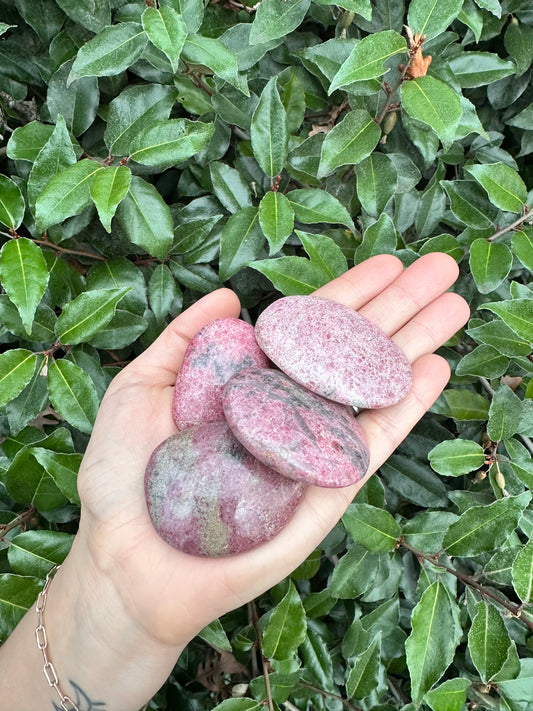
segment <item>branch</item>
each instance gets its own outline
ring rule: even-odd
[[[9,523],[0,525],[0,541],[3,541],[8,532],[20,526],[24,526],[32,519],[36,512],[35,506],[31,505],[28,509],[17,516]]]

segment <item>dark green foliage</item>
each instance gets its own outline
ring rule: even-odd
[[[470,324],[441,350],[454,370],[450,384],[427,416],[363,490],[318,550],[288,579],[248,606],[207,627],[189,646],[149,709],[244,711],[282,706],[289,711],[358,709],[458,711],[469,708],[529,711],[532,702],[533,454],[533,227],[530,220],[533,138],[533,12],[529,0],[348,0],[332,6],[325,0],[264,0],[258,5],[187,0],[0,0],[0,438],[0,640],[4,640],[35,598],[48,568],[66,557],[80,515],[75,476],[103,393],[115,372],[145,348],[180,310],[224,283],[235,290],[252,318],[278,294],[308,293],[373,254],[394,253],[407,265],[430,251],[447,251],[461,266],[457,289],[473,307]]]

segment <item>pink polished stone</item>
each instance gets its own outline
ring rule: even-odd
[[[268,540],[278,533],[291,517],[302,497],[305,486],[279,475],[254,458],[234,437],[225,422],[217,422],[188,428],[170,437],[157,447],[150,458],[145,475],[145,494],[152,523],[163,539],[183,552],[196,556],[219,557],[243,552]]]
[[[224,389],[223,401],[224,411],[229,425],[238,440],[256,457],[273,469],[292,479],[325,487],[345,487],[358,481],[365,475],[369,462],[369,454],[364,433],[350,408],[317,395],[297,384],[284,374],[274,369],[256,369],[242,371],[229,380]]]
[[[189,344],[176,380],[172,408],[173,418],[179,430],[197,424],[224,420],[221,400],[222,388],[229,378],[243,368],[256,367],[268,367],[268,359],[257,344],[253,326],[236,318],[224,318],[215,320],[198,331]]]
[[[391,405],[404,398],[411,386],[411,367],[405,355],[388,336],[367,319],[342,304],[314,296],[288,296],[275,301],[259,317],[256,324],[256,336],[259,346],[278,367],[298,383],[327,398],[359,408],[379,408]]]

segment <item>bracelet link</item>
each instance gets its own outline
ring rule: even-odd
[[[43,668],[43,671],[48,682],[51,687],[56,687],[58,683],[58,679],[57,674],[53,665],[51,661],[47,661]]]
[[[60,708],[61,706],[62,711],[79,711],[78,707],[77,706],[68,696],[64,696],[61,702]]]
[[[46,649],[47,645],[47,638],[46,631],[42,623],[36,628],[35,632],[38,648],[42,650]]]

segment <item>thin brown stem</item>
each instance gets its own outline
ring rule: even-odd
[[[102,261],[106,261],[106,258],[100,255],[82,250],[71,249],[57,245],[53,243],[48,240],[43,240],[33,239],[32,241],[37,244],[50,248],[62,254],[62,253],[69,254],[86,257]]]
[[[258,649],[260,653],[263,674],[265,682],[266,700],[269,711],[274,711],[274,705],[271,688],[268,667],[268,662],[262,652],[262,632],[256,607],[254,601],[251,601],[250,606],[251,616],[253,625],[256,632]]]
[[[32,504],[29,508],[17,516],[9,523],[0,525],[0,541],[4,540],[4,539],[8,532],[20,526],[23,526],[29,522],[34,516],[36,512],[35,508]]]
[[[533,221],[533,216],[532,218],[531,212],[528,206],[526,204],[524,212],[519,218],[509,225],[499,230],[486,239],[489,243],[495,240],[499,237],[511,231],[516,229],[525,223]]]

